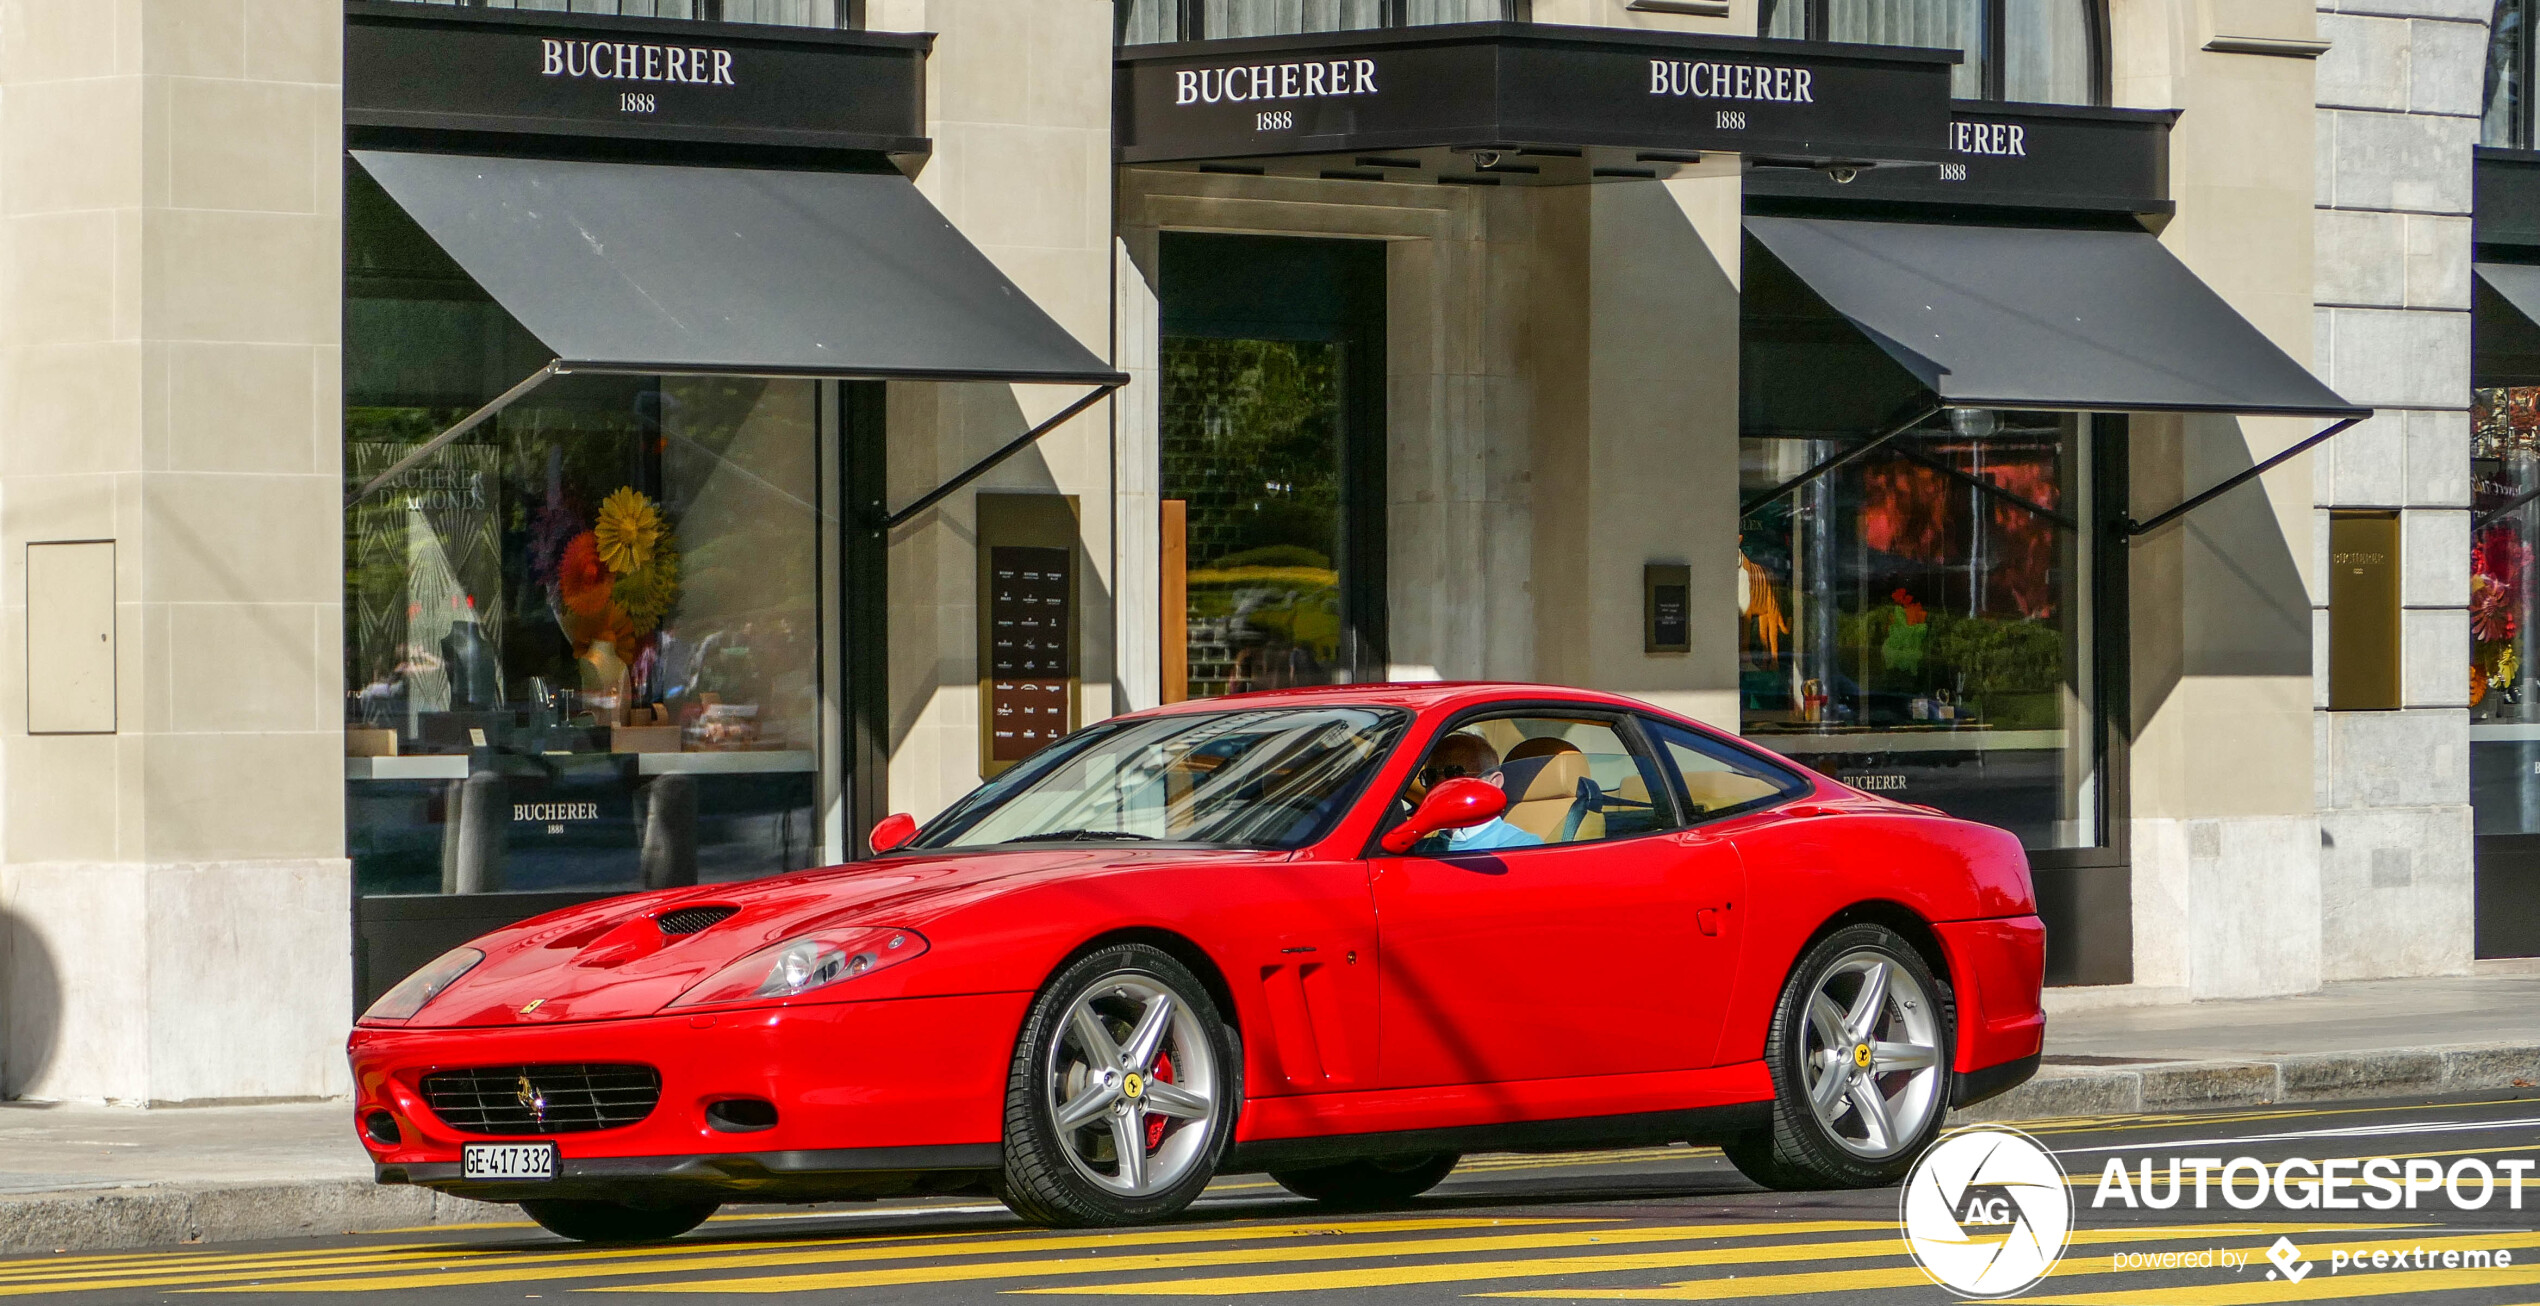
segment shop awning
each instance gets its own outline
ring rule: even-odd
[[[2112,411],[2173,411],[2358,417],[2369,413],[2337,395],[2251,325],[2146,232],[2081,230],[1749,216],[1746,230],[1947,407]]]
[[[738,169],[357,150],[355,158],[482,288],[555,353],[559,369],[1117,385],[1126,380],[1047,315],[971,244],[900,174]]]
[[[2473,295],[2473,384],[2482,387],[2540,385],[2540,266],[2479,261],[2473,265],[2477,283]]]

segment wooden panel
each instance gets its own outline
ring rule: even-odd
[[[111,540],[29,543],[26,556],[28,728],[32,734],[112,733],[116,730],[115,545]]]
[[[1188,695],[1188,540],[1186,500],[1167,499],[1160,501],[1159,621],[1160,643],[1160,703],[1184,702]]]

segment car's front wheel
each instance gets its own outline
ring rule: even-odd
[[[1186,1207],[1208,1183],[1231,1136],[1241,1096],[1241,1058],[1236,1036],[1195,974],[1167,953],[1141,943],[1104,948],[1069,965],[1046,985],[1027,1015],[1011,1068],[1004,1124],[1005,1165],[996,1185],[999,1197],[1025,1219],[1051,1226],[1119,1225],[1161,1220]]]
[[[653,1208],[597,1200],[531,1200],[520,1203],[527,1214],[542,1227],[562,1237],[584,1242],[625,1244],[661,1241],[676,1237],[700,1225],[718,1209],[719,1203],[696,1203]]]
[[[1460,1161],[1458,1153],[1435,1154],[1355,1160],[1307,1169],[1271,1171],[1270,1178],[1291,1192],[1330,1206],[1345,1208],[1372,1208],[1398,1204],[1424,1193],[1442,1181]]]
[[[1805,954],[1785,984],[1766,1042],[1766,1059],[1776,1091],[1770,1126],[1732,1140],[1724,1150],[1743,1175],[1768,1188],[1794,1190],[1875,1186],[1899,1181],[1942,1128],[1953,1085],[1954,1005],[1951,993],[1910,943],[1884,926],[1861,924],[1837,929]]]

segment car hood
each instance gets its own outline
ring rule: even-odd
[[[1190,850],[1129,850],[1107,847],[896,857],[745,883],[659,891],[584,904],[522,922],[471,942],[486,958],[406,1022],[364,1020],[364,1025],[416,1027],[514,1026],[650,1016],[725,966],[818,927],[864,924],[918,929],[947,911],[1027,882],[1190,858]],[[731,914],[689,934],[665,934],[662,918],[698,908],[731,908]],[[878,987],[859,987],[854,997],[886,996]]]

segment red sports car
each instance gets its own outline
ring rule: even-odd
[[[766,880],[640,894],[573,908],[498,931],[432,962],[371,1007],[350,1039],[358,1126],[382,1180],[519,1204],[551,1231],[589,1241],[668,1238],[724,1203],[988,1190],[1037,1223],[1091,1225],[1157,1220],[1189,1204],[1213,1175],[1260,1170],[1306,1198],[1359,1205],[1406,1199],[1437,1183],[1465,1152],[1715,1142],[1749,1178],[1778,1189],[1894,1182],[1941,1127],[1945,1111],[2019,1084],[2039,1062],[2043,939],[2023,850],[2009,833],[1849,789],[1736,739],[1619,696],[1533,686],[1424,683],[1284,691],[1181,704],[1107,720],[1048,747],[919,828],[905,816],[880,823],[874,860]]]

